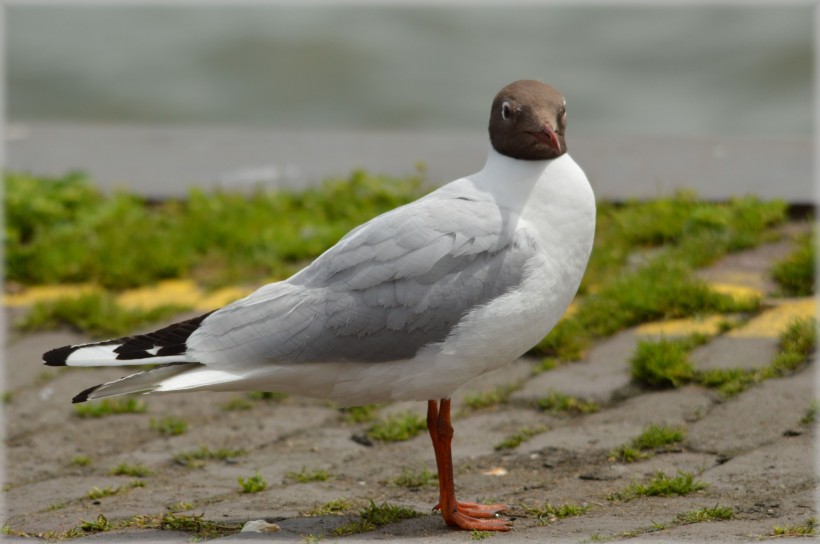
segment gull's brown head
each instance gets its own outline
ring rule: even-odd
[[[490,140],[494,149],[500,153],[516,159],[529,160],[545,160],[557,158],[567,152],[564,136],[566,125],[566,107],[564,97],[552,86],[536,80],[519,80],[506,86],[498,93],[493,101],[489,125]]]

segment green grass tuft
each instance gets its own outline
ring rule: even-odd
[[[350,521],[334,529],[330,534],[335,537],[340,537],[372,531],[376,529],[377,527],[368,521],[361,519]]]
[[[152,418],[150,419],[149,424],[150,428],[156,431],[162,435],[171,436],[175,436],[183,434],[188,431],[188,423],[183,419],[172,416],[167,416],[158,419]]]
[[[538,375],[547,372],[556,368],[561,365],[561,360],[554,357],[545,357],[539,362],[533,366],[532,373],[534,375]]]
[[[194,277],[207,284],[222,285],[245,279],[288,276],[304,261],[316,257],[354,227],[379,214],[414,200],[425,193],[419,176],[398,179],[356,171],[345,179],[329,179],[320,187],[301,191],[259,190],[249,194],[192,190],[185,200],[170,200],[157,204],[123,191],[109,196],[94,188],[86,177],[75,173],[56,180],[12,173],[5,175],[6,247],[6,272],[8,280],[31,284],[89,281],[114,289],[146,285],[165,278]],[[122,252],[121,247],[130,247],[132,251]],[[118,259],[107,258],[114,253]]]
[[[340,515],[343,514],[353,507],[353,502],[344,498],[338,498],[318,506],[304,513],[309,516]]]
[[[90,465],[92,461],[90,457],[83,454],[79,454],[72,457],[70,461],[71,464],[81,467],[85,467]]]
[[[472,540],[481,540],[485,539],[490,538],[496,535],[496,533],[492,531],[481,531],[476,529],[472,529],[469,534],[469,538]]]
[[[211,539],[239,532],[242,526],[238,524],[220,524],[202,519],[203,515],[184,516],[173,513],[166,513],[157,515],[138,515],[128,519],[113,523],[108,521],[102,513],[93,521],[82,520],[80,525],[61,532],[52,531],[30,534],[20,531],[16,531],[7,525],[3,525],[2,534],[43,539],[51,541],[79,538],[92,533],[132,528],[141,529],[151,529],[181,531],[195,534],[195,541],[202,539]]]
[[[632,440],[632,445],[637,448],[642,450],[659,449],[670,445],[679,443],[683,441],[685,437],[685,429],[680,426],[671,426],[663,424],[649,424],[641,434]]]
[[[407,519],[418,517],[421,515],[413,509],[386,503],[377,506],[372,499],[370,505],[364,508],[359,514],[359,520],[349,522],[332,531],[331,535],[337,537],[371,531],[379,527]]]
[[[242,493],[257,493],[262,491],[267,488],[267,483],[259,472],[257,471],[254,475],[247,478],[239,477],[238,480]]]
[[[719,521],[731,519],[735,516],[732,507],[715,505],[717,506],[710,508],[702,508],[684,513],[677,516],[676,519],[679,523],[697,523],[711,521]]]
[[[630,361],[632,379],[637,383],[645,386],[662,388],[667,387],[677,387],[692,380],[695,373],[694,369],[688,357],[691,347],[691,342],[674,339],[662,339],[658,341],[639,341],[635,352]]]
[[[523,427],[511,435],[506,437],[500,442],[493,447],[497,450],[513,449],[517,447],[522,443],[527,441],[533,437],[548,430],[546,426],[540,426],[536,427]]]
[[[536,507],[522,506],[530,515],[536,517],[541,524],[548,524],[560,519],[582,515],[588,511],[590,506],[575,505],[567,503],[558,506],[554,506],[548,502],[540,507]]]
[[[193,503],[188,502],[180,500],[178,502],[166,505],[166,509],[172,512],[179,512],[192,510],[194,507]]]
[[[103,514],[99,514],[96,520],[92,521],[81,520],[81,523],[79,527],[84,533],[92,533],[109,531],[112,527],[111,523],[107,519]]]
[[[249,399],[241,397],[235,397],[230,399],[226,402],[221,405],[221,409],[224,411],[245,411],[253,409],[253,403]]]
[[[95,486],[86,492],[86,495],[89,499],[96,500],[101,498],[115,495],[127,489],[124,486],[99,488],[98,486]]]
[[[625,328],[649,321],[695,316],[699,314],[753,311],[757,309],[759,301],[735,301],[732,297],[714,291],[703,281],[695,277],[690,268],[676,260],[658,257],[634,271],[617,276],[599,290],[585,298],[575,315],[568,319],[577,319],[585,330],[597,337],[607,336]]]
[[[769,365],[761,369],[751,370],[738,368],[730,369],[715,369],[695,372],[692,380],[702,385],[715,389],[725,396],[730,397],[743,391],[752,385],[768,379],[790,375],[808,361],[813,355],[816,348],[817,338],[817,322],[815,318],[808,319],[796,319],[788,324],[787,328],[780,335],[780,351]]]
[[[732,369],[713,369],[696,372],[697,382],[706,387],[718,390],[725,397],[732,397],[743,391],[758,380],[757,373],[751,370],[736,368]]]
[[[774,237],[771,228],[786,220],[787,205],[781,201],[763,202],[754,197],[735,199],[725,203],[700,202],[692,192],[680,192],[672,197],[642,202],[635,201],[622,205],[599,203],[597,213],[595,244],[580,292],[586,293],[590,285],[600,286],[615,272],[626,265],[630,256],[637,249],[662,248],[690,266],[704,266],[726,253],[753,247]]]
[[[260,391],[255,391],[247,394],[247,398],[253,401],[278,402],[286,398],[287,398],[287,394],[278,392]]]
[[[818,413],[820,413],[820,399],[812,399],[804,415],[801,419],[802,423],[807,425],[815,423],[817,420]]]
[[[571,360],[579,358],[591,343],[592,339],[609,336],[623,329],[646,322],[714,313],[736,313],[756,311],[760,303],[759,299],[736,300],[729,296],[715,291],[703,281],[695,277],[690,267],[678,260],[661,256],[634,270],[614,276],[597,289],[580,300],[578,310],[571,316],[562,319],[551,334],[532,350],[533,354],[557,357],[562,360]]]
[[[146,310],[126,308],[117,303],[115,297],[109,293],[92,292],[75,296],[63,297],[53,300],[38,302],[16,324],[17,328],[26,332],[36,332],[56,329],[66,326],[98,338],[103,337],[121,336],[148,325],[160,322],[190,309],[189,307],[178,305],[164,305]]]
[[[580,360],[591,345],[591,337],[587,332],[582,321],[569,317],[559,321],[549,334],[534,348],[533,352],[563,361],[573,361]]]
[[[375,420],[379,409],[382,405],[378,404],[372,404],[368,405],[347,407],[341,410],[344,415],[344,420],[351,424],[356,424],[360,423],[371,422]]]
[[[670,426],[663,424],[650,424],[636,437],[627,445],[622,445],[610,452],[610,456],[623,462],[632,462],[652,456],[650,452],[667,448],[684,440],[685,436],[685,428],[678,426]]]
[[[426,468],[417,471],[407,468],[403,468],[401,473],[394,481],[395,484],[401,487],[410,488],[412,489],[430,485],[437,485],[438,481],[438,475]]]
[[[146,402],[130,397],[124,398],[106,399],[96,402],[88,402],[74,405],[75,415],[81,418],[99,418],[112,415],[144,413],[147,409]]]
[[[177,463],[190,468],[202,468],[207,460],[225,460],[246,455],[247,452],[243,449],[237,449],[223,448],[212,450],[205,446],[200,446],[198,449],[179,453],[174,456],[173,460]]]
[[[397,414],[391,414],[377,421],[368,429],[367,434],[371,439],[386,442],[395,442],[408,440],[416,436],[426,429],[426,419],[414,412],[409,411]]]
[[[817,343],[817,321],[814,317],[809,319],[794,319],[780,335],[779,343],[781,351],[772,362],[765,377],[776,377],[790,374],[808,360],[814,353]]]
[[[670,477],[662,472],[658,472],[648,483],[644,484],[633,482],[624,490],[613,494],[608,497],[611,500],[629,501],[641,496],[659,496],[686,495],[706,488],[707,484],[701,481],[694,479],[694,475],[691,473],[679,471],[676,477]]]
[[[488,391],[473,393],[467,393],[464,397],[464,405],[471,410],[478,410],[493,407],[507,403],[510,397],[513,393],[521,388],[521,384],[505,384]]]
[[[240,532],[242,524],[223,524],[203,519],[205,514],[193,515],[184,515],[170,512],[157,515],[138,515],[118,524],[116,528],[159,529],[185,532],[194,534],[197,538],[210,539]]]
[[[303,466],[299,472],[292,471],[287,473],[285,476],[299,483],[304,483],[325,481],[329,479],[331,475],[328,471],[323,469],[309,470]]]
[[[728,251],[735,251],[754,246],[765,240],[766,229],[783,222],[786,218],[787,207],[783,201],[762,202],[756,196],[733,199],[726,203],[711,203],[698,200],[693,192],[682,191],[672,197],[643,202],[634,202],[629,206],[624,206],[617,211],[614,226],[629,245],[656,246],[671,244],[680,244],[688,239],[701,240],[715,247],[709,252],[712,258]]]
[[[130,465],[126,463],[122,463],[112,468],[110,472],[111,475],[123,475],[141,478],[152,475],[152,471],[143,465]]]
[[[816,256],[815,251],[816,241],[814,232],[798,237],[796,249],[785,258],[775,263],[771,270],[772,276],[779,285],[782,292],[788,296],[809,296],[815,293],[816,267]]]
[[[627,463],[630,463],[651,457],[651,453],[643,451],[630,445],[620,445],[609,453],[611,460],[616,460]]]
[[[591,401],[587,401],[558,392],[550,392],[548,396],[538,401],[537,405],[540,410],[558,413],[587,414],[597,412],[600,408],[598,404]]]
[[[804,525],[780,526],[773,527],[772,536],[796,537],[815,535],[817,524],[816,518],[810,516]]]

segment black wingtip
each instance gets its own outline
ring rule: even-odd
[[[84,390],[78,394],[72,399],[72,403],[76,404],[77,403],[81,403],[87,401],[91,393],[98,389],[103,384],[99,384]]]
[[[48,366],[66,366],[66,361],[71,354],[78,349],[78,346],[65,346],[59,348],[53,349],[45,353],[43,357],[44,364]]]

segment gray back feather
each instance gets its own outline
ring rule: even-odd
[[[355,361],[368,362],[390,361],[412,358],[423,346],[443,341],[466,313],[520,284],[526,263],[535,251],[535,241],[523,231],[514,232],[516,218],[489,199],[442,198],[440,191],[436,199],[425,198],[378,217],[355,229],[298,274],[284,282],[269,285],[209,316],[188,341],[189,353],[205,362],[235,363],[268,361],[287,362]]]

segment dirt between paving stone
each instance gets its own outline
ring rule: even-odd
[[[291,397],[278,401],[253,401],[248,409],[226,410],[225,405],[243,394],[205,393],[146,396],[147,412],[96,418],[78,418],[69,400],[81,389],[122,375],[118,369],[47,369],[38,362],[43,349],[83,339],[62,332],[10,338],[6,353],[7,390],[14,392],[5,407],[6,434],[5,521],[14,533],[62,532],[103,514],[111,523],[145,514],[161,514],[188,502],[193,513],[220,524],[239,524],[260,518],[279,524],[280,532],[222,537],[226,541],[254,539],[308,541],[307,535],[326,536],[355,515],[306,515],[317,506],[342,497],[354,502],[353,512],[371,500],[413,507],[422,516],[348,538],[348,542],[399,537],[424,542],[468,542],[471,534],[448,529],[430,507],[438,501],[435,485],[407,488],[394,483],[404,469],[436,468],[426,432],[404,442],[364,445],[352,438],[365,432],[369,424],[348,424],[338,409],[322,401]],[[455,423],[454,451],[458,494],[461,500],[503,501],[515,519],[513,533],[493,536],[496,541],[588,541],[644,537],[657,541],[752,541],[771,534],[775,526],[804,524],[815,511],[814,429],[800,420],[814,395],[813,363],[795,376],[766,382],[724,402],[712,392],[694,386],[658,392],[635,388],[606,402],[598,413],[576,416],[542,413],[520,397],[507,405],[464,413],[463,395],[528,378],[534,361],[523,359],[463,387],[454,397]],[[647,422],[683,424],[693,439],[670,451],[630,465],[609,459],[609,450],[633,438]],[[659,470],[671,476],[680,471],[690,472],[709,485],[705,490],[679,497],[644,497],[629,501],[610,501],[606,497],[636,481],[646,481]],[[141,541],[190,542],[191,533],[130,528],[80,538],[92,542]],[[175,455],[201,447],[243,449],[246,454],[203,462],[199,469],[173,462]],[[732,507],[735,519],[689,524],[674,522],[678,514],[718,505]],[[562,518],[532,516],[524,507],[547,504],[589,506],[582,516]],[[496,451],[493,446],[522,427],[548,429],[512,451]],[[149,422],[170,415],[186,420],[189,430],[177,436],[161,435]],[[240,493],[238,479],[259,472],[269,486],[260,493]],[[111,475],[111,470],[122,463],[147,466],[152,474],[142,477]],[[299,483],[289,474],[303,469],[328,471],[327,481]],[[412,410],[423,416],[424,403],[402,403],[381,408],[381,414]],[[86,495],[92,488],[122,489],[118,493],[93,500]],[[71,461],[80,454],[90,458],[87,467]],[[766,415],[767,406],[777,406],[777,413]]]

